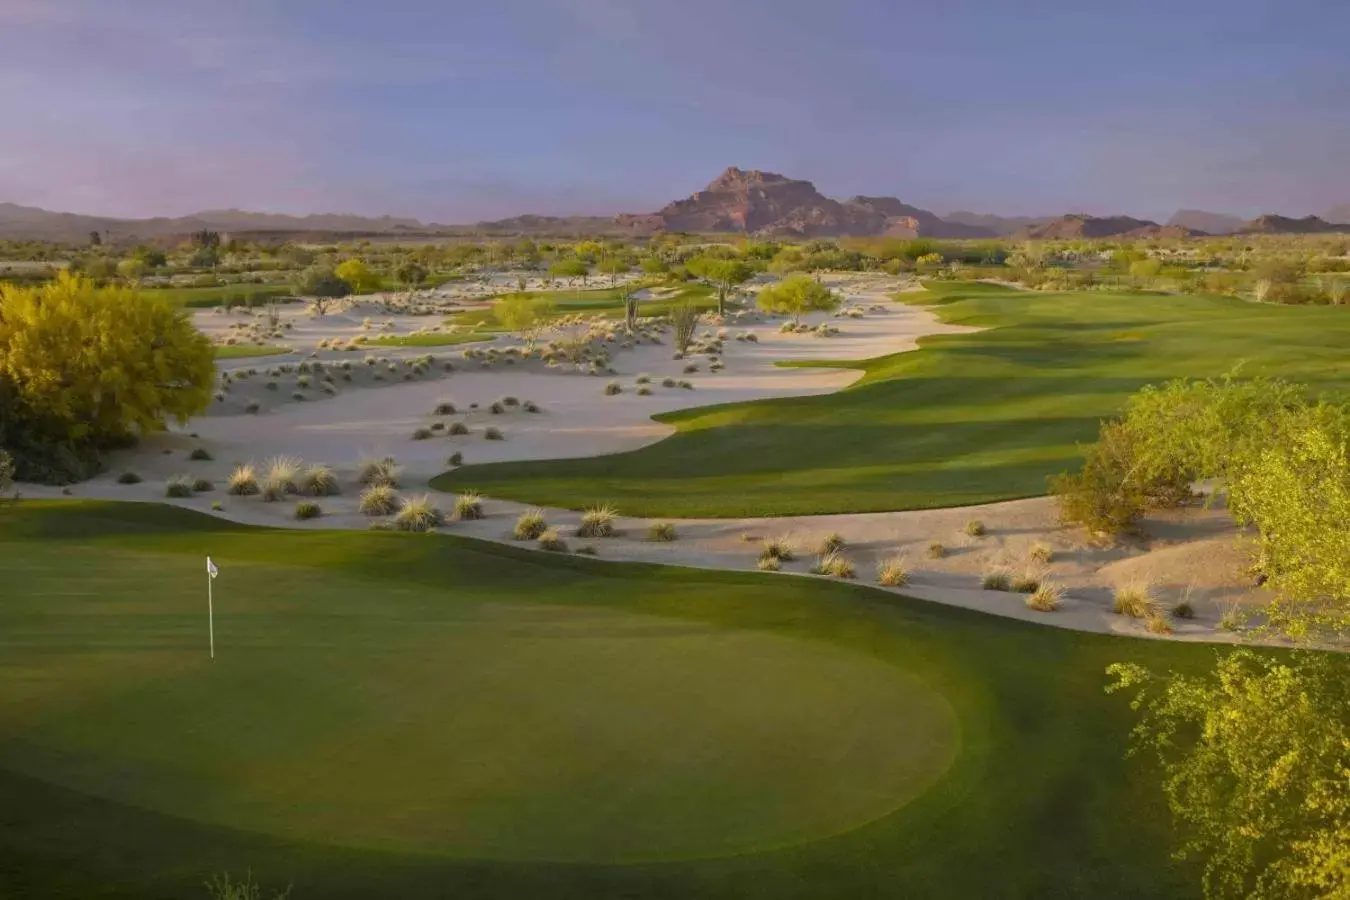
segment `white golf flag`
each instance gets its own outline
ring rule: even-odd
[[[216,578],[220,572],[209,556],[206,558],[206,568],[209,575],[212,579]]]

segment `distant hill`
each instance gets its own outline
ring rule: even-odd
[[[1266,214],[1249,221],[1240,229],[1241,233],[1256,234],[1306,234],[1329,233],[1350,233],[1350,225],[1331,223],[1317,216],[1308,216],[1301,218],[1294,218],[1273,214]]]
[[[1010,237],[1030,227],[1050,222],[1054,217],[1030,217],[1026,216],[1008,217],[964,211],[955,211],[942,216],[942,221],[952,225],[962,225],[978,228],[1001,237]]]
[[[998,233],[989,228],[946,220],[929,211],[906,204],[893,197],[877,197],[855,196],[847,200],[846,204],[871,211],[893,220],[906,218],[914,220],[918,236],[937,238],[983,238],[996,237]]]
[[[1234,234],[1243,228],[1245,221],[1240,217],[1227,214],[1190,209],[1180,209],[1165,223],[1170,226],[1178,226],[1214,235]]]
[[[1019,232],[1017,236],[1027,239],[1062,240],[1119,237],[1147,239],[1152,238],[1179,238],[1201,236],[1203,232],[1176,225],[1163,226],[1148,220],[1142,220],[1127,216],[1098,217],[1082,214],[1070,214],[1041,224],[1030,226]]]
[[[1322,217],[1325,221],[1334,224],[1350,224],[1350,203],[1336,206],[1327,211]]]

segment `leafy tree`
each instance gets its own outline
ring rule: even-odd
[[[378,274],[372,271],[365,261],[359,258],[352,258],[344,261],[338,265],[334,271],[335,275],[349,286],[349,293],[369,293],[380,290],[382,283]]]
[[[630,272],[632,267],[630,261],[618,255],[609,255],[597,265],[597,271],[610,276],[611,288],[617,283],[618,276]]]
[[[533,350],[540,333],[550,320],[554,309],[552,304],[534,298],[527,294],[520,293],[504,296],[493,303],[493,315],[501,325],[508,330],[519,334],[526,339],[528,348]]]
[[[91,230],[89,233],[89,242],[91,246],[100,246],[102,243],[102,238],[100,234],[97,230]]]
[[[589,265],[582,259],[578,257],[572,257],[566,259],[556,260],[548,267],[548,274],[554,278],[568,278],[570,283],[574,284],[576,279],[581,279],[583,283],[590,270]]]
[[[332,300],[348,296],[351,292],[351,285],[333,270],[322,266],[313,266],[296,275],[293,282],[294,288],[298,295],[312,298],[316,313],[320,316],[325,315]]]
[[[162,430],[167,416],[182,423],[209,405],[215,375],[213,347],[180,310],[161,298],[123,288],[97,288],[92,281],[61,272],[55,281],[32,289],[0,285],[0,439],[14,455],[21,476],[55,481],[89,471],[83,467],[104,450],[145,433]]]
[[[136,257],[132,257],[120,261],[117,265],[117,271],[120,276],[129,281],[135,282],[140,280],[148,271],[148,267],[142,259]]]
[[[767,311],[790,315],[794,324],[807,312],[836,309],[841,299],[836,294],[807,275],[797,274],[788,276],[778,283],[767,287],[760,291],[757,298],[757,306]]]
[[[725,314],[725,303],[727,294],[731,287],[744,283],[754,274],[753,268],[739,259],[731,259],[708,255],[703,255],[689,260],[686,267],[690,273],[715,285],[718,289],[718,315]]]
[[[398,281],[411,289],[425,282],[429,274],[425,267],[414,261],[407,261],[400,265],[395,273]]]
[[[1143,713],[1134,733],[1135,749],[1155,751],[1165,771],[1164,789],[1174,815],[1187,831],[1179,856],[1205,859],[1204,885],[1207,898],[1306,900],[1350,897],[1350,666],[1343,655],[1303,652],[1288,661],[1242,649],[1223,656],[1212,676],[1159,676],[1136,664],[1116,664],[1107,671],[1117,678],[1107,691],[1134,690],[1133,708]]]

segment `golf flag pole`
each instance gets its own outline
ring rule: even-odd
[[[206,559],[206,568],[208,576],[208,614],[210,649],[210,658],[214,660],[214,631],[213,608],[213,582],[220,572],[209,556]]]

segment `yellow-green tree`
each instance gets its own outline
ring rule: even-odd
[[[380,290],[382,283],[379,275],[372,271],[365,261],[359,258],[352,258],[344,261],[335,268],[334,274],[349,285],[353,293],[369,293]]]
[[[29,442],[44,442],[97,451],[129,438],[163,429],[166,417],[182,422],[208,406],[215,374],[213,348],[183,313],[165,300],[127,288],[97,287],[92,281],[63,273],[53,282],[32,289],[0,285],[0,380],[5,386],[0,399],[24,425],[24,438]]]
[[[511,294],[499,298],[493,305],[493,315],[503,327],[518,334],[527,341],[527,347],[532,350],[542,329],[549,322],[553,309],[552,304],[534,298],[526,294]]]
[[[795,274],[787,277],[778,283],[762,289],[757,296],[756,303],[763,310],[790,315],[794,325],[804,313],[813,311],[830,310],[837,308],[841,299],[836,294],[809,276],[802,274]]]

